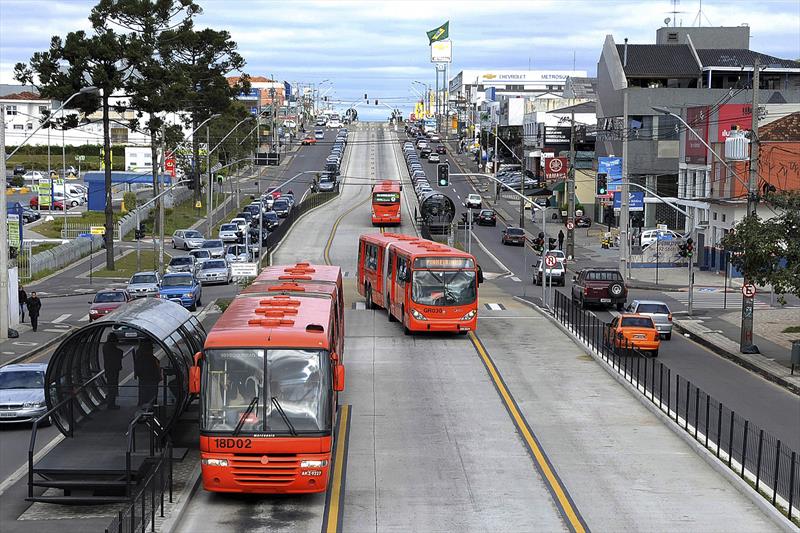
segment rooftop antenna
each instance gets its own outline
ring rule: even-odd
[[[675,27],[678,19],[677,18],[677,14],[681,14],[685,12],[683,12],[678,10],[678,7],[680,3],[680,0],[671,0],[672,6],[672,11],[668,12],[672,14],[671,20],[672,20],[673,27]]]
[[[703,13],[702,6],[702,0],[699,0],[699,9],[695,18],[692,23],[693,27],[696,22],[698,27],[702,27],[702,19],[704,18],[710,26],[714,26],[713,25],[706,15]]]

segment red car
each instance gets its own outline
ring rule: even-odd
[[[64,210],[64,204],[62,200],[54,200],[52,203],[53,210]],[[29,200],[29,205],[31,209],[39,209],[38,197],[34,196]]]
[[[302,145],[311,145],[316,144],[317,140],[313,135],[311,136],[306,136],[301,142]]]
[[[89,321],[91,322],[104,316],[131,301],[131,297],[127,291],[122,289],[105,289],[97,292],[92,302],[87,302],[90,304],[89,313]]]
[[[446,154],[446,148],[441,144],[436,147],[436,153],[442,155]]]

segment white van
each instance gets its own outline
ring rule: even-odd
[[[54,185],[54,194],[64,196],[66,191],[66,193],[68,207],[73,207],[85,204],[87,200],[87,191],[81,187],[75,184],[68,183],[64,185]]]

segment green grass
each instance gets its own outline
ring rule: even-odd
[[[800,326],[792,326],[785,328],[782,333],[800,333]]]
[[[128,280],[135,272],[151,270],[157,267],[158,254],[150,248],[146,249],[143,245],[140,254],[140,263],[137,270],[137,255],[135,251],[115,260],[115,270],[109,272],[105,267],[92,273],[94,277],[124,278]],[[165,263],[169,256],[165,254]]]
[[[43,252],[56,247],[63,243],[49,242],[47,243],[43,243],[35,245],[32,250],[33,254],[35,254]]]
[[[105,224],[105,212],[87,211],[78,216],[68,216],[67,221],[69,226],[73,226],[77,224],[82,224],[86,225],[88,231],[88,226],[99,226]],[[64,216],[54,215],[54,220],[42,223],[32,229],[46,238],[61,238],[61,230],[63,226]],[[121,218],[122,214],[118,212],[114,212],[114,219],[115,223]]]
[[[167,239],[178,229],[184,229],[188,228],[199,220],[205,219],[206,213],[206,203],[207,197],[204,195],[201,208],[195,208],[195,201],[193,196],[171,208],[165,209],[164,220],[165,224],[164,234]],[[146,235],[151,236],[154,230],[154,217],[158,217],[158,212],[154,211],[143,223]],[[214,205],[217,205],[224,200],[225,195],[215,192]],[[132,233],[125,236],[125,240],[130,240],[133,236]],[[203,232],[204,228],[199,231]]]

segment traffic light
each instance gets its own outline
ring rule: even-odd
[[[139,240],[144,238],[145,237],[145,233],[144,228],[141,224],[139,227],[135,229],[135,233],[134,235],[136,240]]]
[[[693,255],[694,247],[693,242],[694,242],[692,238],[690,237],[686,242],[686,253],[688,257],[692,257]]]
[[[555,250],[556,248],[556,239],[552,237],[548,238],[548,249],[551,250]]]
[[[437,170],[438,184],[441,188],[449,185],[449,163],[439,163],[437,166]]]
[[[678,255],[683,258],[687,257],[688,255],[688,244],[683,244],[683,243],[679,245],[679,253]]]
[[[596,196],[604,196],[608,193],[607,186],[607,173],[598,173],[596,180]]]
[[[543,232],[539,232],[538,236],[533,241],[533,246],[535,250],[540,251],[543,249],[544,243],[544,234]]]

